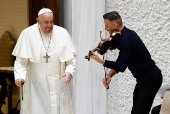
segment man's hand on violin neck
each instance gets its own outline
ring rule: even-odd
[[[91,52],[90,58],[91,58],[100,63],[103,64],[105,63],[105,60],[102,59],[96,54],[92,51]]]

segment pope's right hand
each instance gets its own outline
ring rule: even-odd
[[[107,76],[103,78],[103,85],[106,87],[104,88],[108,88],[109,84],[111,81],[111,77],[109,76]]]
[[[22,89],[21,81],[22,82],[24,82],[24,79],[20,79],[22,78],[15,80],[15,84]]]

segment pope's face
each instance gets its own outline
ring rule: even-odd
[[[105,30],[109,31],[110,36],[116,29],[115,23],[111,21],[107,20],[109,19],[104,19],[105,26]]]
[[[53,13],[45,13],[41,15],[40,15],[38,19],[37,17],[37,22],[40,26],[41,30],[45,33],[48,34],[52,32],[54,23],[53,22]]]

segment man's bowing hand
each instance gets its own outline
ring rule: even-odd
[[[111,81],[111,77],[109,76],[107,76],[103,78],[103,85],[106,87],[104,88],[108,88],[109,84]]]

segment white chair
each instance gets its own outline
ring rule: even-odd
[[[165,92],[162,104],[160,114],[170,114],[170,89],[167,89]]]

